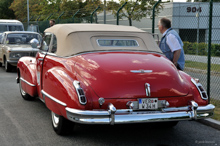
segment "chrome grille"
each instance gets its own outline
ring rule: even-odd
[[[9,55],[10,58],[19,58],[25,56],[29,56],[30,53],[28,52],[11,52]]]

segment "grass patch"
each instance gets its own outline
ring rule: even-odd
[[[216,120],[219,120],[220,122],[220,100],[211,99],[210,103],[214,105],[215,105],[214,116],[212,118]]]
[[[196,62],[192,61],[185,61],[185,67],[195,68],[196,69],[207,70],[207,63]],[[220,72],[220,65],[218,64],[211,64],[211,71]]]

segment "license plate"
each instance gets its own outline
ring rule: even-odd
[[[158,109],[158,98],[146,98],[142,99],[138,99],[139,101],[139,109],[148,109],[153,110]]]

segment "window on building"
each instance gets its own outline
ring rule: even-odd
[[[179,34],[183,42],[184,41],[193,42],[197,42],[197,29],[179,29]],[[205,29],[199,29],[199,42],[205,42]]]

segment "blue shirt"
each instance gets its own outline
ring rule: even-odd
[[[177,40],[179,43],[181,47],[181,51],[180,56],[177,62],[178,65],[181,70],[183,70],[184,69],[185,61],[183,46],[183,43],[181,39],[176,31],[171,29],[170,27],[165,33],[163,37],[162,36],[160,44],[159,46],[161,50],[170,61],[173,61],[173,53],[168,44],[167,43],[167,39],[166,37],[170,34],[174,35]]]

